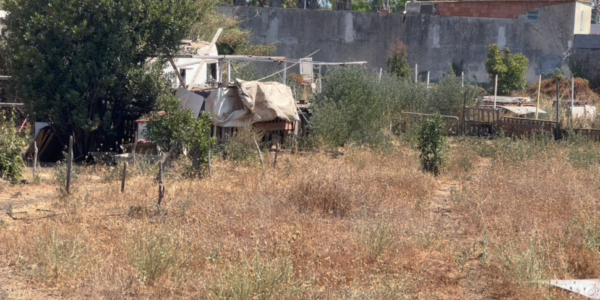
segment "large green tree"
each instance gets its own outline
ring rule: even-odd
[[[498,75],[498,93],[502,95],[509,95],[512,91],[525,89],[527,83],[527,79],[525,73],[529,65],[529,61],[523,54],[512,54],[509,48],[505,48],[502,51],[495,43],[489,47],[488,54],[488,58],[485,65],[493,86],[495,83],[495,76]]]
[[[210,2],[193,0],[5,0],[4,7],[9,13],[5,21],[7,28],[3,37],[8,45],[11,57],[12,81],[18,95],[26,104],[31,113],[41,120],[49,121],[56,125],[56,133],[65,144],[69,135],[74,135],[76,142],[75,152],[81,155],[97,147],[100,142],[109,145],[131,137],[132,121],[153,109],[157,98],[167,92],[167,84],[161,73],[165,58],[174,55],[179,48],[180,40],[187,36],[192,25],[200,19],[210,6]],[[159,57],[155,63],[149,64],[150,57]]]

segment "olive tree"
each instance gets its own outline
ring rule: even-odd
[[[509,48],[500,49],[497,45],[494,44],[489,47],[488,54],[488,58],[485,65],[493,85],[495,80],[495,76],[498,75],[498,92],[502,95],[509,95],[511,91],[521,90],[526,87],[527,81],[525,74],[530,62],[523,54],[512,54]]]
[[[70,135],[75,135],[76,155],[83,155],[100,143],[107,145],[129,138],[126,134],[128,124],[153,109],[156,99],[168,92],[166,79],[161,74],[165,59],[174,55],[179,48],[181,39],[186,37],[191,27],[209,8],[208,2],[198,2],[191,0],[5,0],[3,6],[8,12],[3,38],[8,46],[11,59],[11,71],[13,87],[30,111],[37,119],[51,122],[64,144]],[[148,61],[151,57],[157,58],[153,64]]]

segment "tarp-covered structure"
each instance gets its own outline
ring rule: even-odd
[[[290,87],[281,83],[273,82],[244,81],[238,80],[234,85],[205,91],[199,94],[180,88],[177,92],[178,97],[182,100],[182,108],[191,109],[197,118],[203,110],[212,115],[214,125],[222,127],[246,127],[258,122],[265,122],[274,120],[278,118],[289,122],[300,121],[298,111]]]

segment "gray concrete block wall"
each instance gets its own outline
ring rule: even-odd
[[[540,20],[536,23],[529,23],[524,16],[514,19],[470,18],[464,17],[445,17],[429,15],[414,15],[363,13],[344,11],[305,10],[297,9],[241,7],[219,7],[222,12],[239,16],[242,27],[251,31],[255,42],[260,43],[277,43],[276,54],[292,58],[300,58],[320,49],[313,59],[320,61],[336,61],[365,60],[369,62],[368,67],[374,70],[385,67],[387,55],[399,38],[409,47],[409,64],[419,64],[419,70],[425,73],[430,70],[433,81],[448,73],[451,63],[463,64],[468,77],[482,83],[489,81],[485,66],[488,48],[492,44],[509,47],[513,53],[523,53],[531,62],[526,74],[530,82],[536,82],[538,74],[558,68],[567,69],[570,52],[574,42],[573,38],[575,5],[571,2],[551,7],[540,9]]]
[[[600,49],[600,35],[575,35],[575,48],[580,49]]]

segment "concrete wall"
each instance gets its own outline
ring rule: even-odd
[[[584,74],[587,79],[589,79],[592,85],[600,85],[600,35],[576,35],[575,40],[574,47],[571,52],[570,62],[575,70],[576,71]]]
[[[467,76],[479,82],[489,82],[485,66],[488,47],[492,44],[509,47],[513,53],[523,53],[531,62],[526,74],[530,82],[535,82],[538,74],[560,68],[567,69],[569,52],[573,42],[575,3],[572,2],[540,9],[538,23],[529,23],[523,15],[515,19],[471,18],[461,17],[445,17],[433,15],[414,15],[363,13],[342,11],[304,10],[273,8],[229,7],[220,7],[221,11],[240,17],[242,27],[252,31],[255,42],[264,44],[277,43],[276,54],[292,58],[301,58],[319,49],[321,50],[313,57],[317,61],[338,61],[365,60],[369,62],[368,68],[376,70],[385,66],[387,56],[397,39],[402,40],[409,48],[409,61],[410,65],[418,64],[423,75],[429,70],[433,81],[448,73],[450,64],[458,64],[463,63]]]

